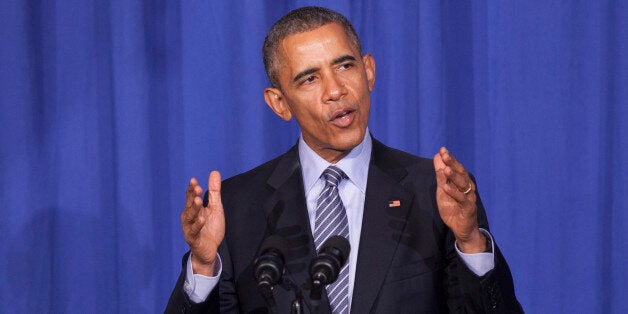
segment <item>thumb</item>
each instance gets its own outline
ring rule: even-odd
[[[435,170],[439,171],[438,170],[443,168],[446,166],[442,158],[442,154],[448,151],[446,149],[445,147],[441,147],[438,153],[435,154],[433,160]]]
[[[441,187],[445,185],[447,183],[447,179],[444,172],[446,167],[442,159],[440,152],[435,155],[433,160],[434,162],[434,167],[436,176],[437,186]]]
[[[208,207],[214,208],[218,206],[222,207],[221,196],[221,176],[219,172],[214,170],[210,174],[208,180],[208,188],[209,198]]]
[[[438,169],[435,171],[436,175],[437,186],[440,187],[445,187],[443,186],[447,184],[447,179],[444,172],[444,169]]]

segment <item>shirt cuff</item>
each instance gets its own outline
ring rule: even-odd
[[[218,253],[217,256],[214,267],[213,276],[207,276],[199,274],[193,274],[191,258],[191,252],[187,260],[186,272],[186,277],[183,288],[186,293],[192,302],[197,303],[201,303],[205,301],[211,292],[218,284],[222,270],[222,261]]]
[[[482,228],[479,228],[480,232],[490,239],[491,245],[491,251],[482,253],[468,254],[461,252],[458,247],[456,242],[455,247],[456,251],[461,258],[465,264],[472,272],[478,276],[483,276],[494,268],[494,242],[492,237],[488,231]]]

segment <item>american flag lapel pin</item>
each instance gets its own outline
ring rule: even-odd
[[[391,207],[399,207],[401,205],[400,200],[391,200],[393,201],[389,201],[388,206]]]

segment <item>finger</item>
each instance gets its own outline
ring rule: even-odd
[[[194,199],[196,195],[194,192],[195,188],[198,184],[197,180],[193,177],[192,177],[189,183],[188,187],[186,191],[186,202],[185,207],[186,209],[191,206]]]
[[[182,224],[192,224],[198,219],[199,213],[202,208],[202,200],[200,196],[202,192],[202,188],[200,186],[196,185],[193,190],[191,194],[192,195],[191,200],[191,204],[185,208],[181,216]]]
[[[445,185],[444,189],[445,193],[457,202],[462,205],[467,202],[468,202],[468,200],[466,196],[463,192],[459,190],[457,186],[451,182],[449,182]]]
[[[437,187],[444,187],[447,183],[447,177],[445,174],[445,169],[443,168],[439,169],[436,169],[435,174],[436,172]]]
[[[434,165],[434,169],[437,170],[444,168],[445,166],[444,161],[443,163],[441,153],[440,151],[434,155],[433,161]],[[441,152],[444,148],[445,147],[441,147]]]
[[[187,235],[192,237],[196,237],[196,235],[200,232],[204,225],[206,220],[204,216],[205,215],[196,215],[195,220],[190,222],[187,227],[188,230]],[[194,201],[194,207],[202,208],[202,201],[200,197],[197,197]]]
[[[467,191],[471,187],[472,191],[475,187],[466,170],[463,165],[459,162],[457,160],[447,149],[443,147],[440,152],[442,156],[442,160],[446,165],[444,172],[448,179],[456,185],[460,191]]]
[[[222,210],[221,193],[221,176],[219,172],[214,170],[210,174],[208,181],[208,185],[209,199],[208,206],[212,209],[218,209]]]
[[[466,209],[471,210],[475,208],[475,204],[477,199],[476,194],[472,191],[466,194],[465,194],[457,188],[458,187],[450,182],[445,185],[443,189],[446,195],[461,206],[462,209]]]
[[[453,183],[457,188],[459,190],[463,192],[470,191],[466,193],[470,193],[473,189],[474,191],[475,186],[467,173],[460,173],[455,171],[449,167],[444,167],[443,172],[447,178],[448,182]]]
[[[451,167],[454,171],[461,173],[466,173],[466,170],[462,164],[454,157],[452,153],[448,151],[445,147],[442,147],[440,151],[443,163],[447,166]]]

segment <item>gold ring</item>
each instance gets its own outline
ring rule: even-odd
[[[472,189],[472,185],[469,181],[468,188],[466,190],[462,192],[463,194],[467,195]]]

